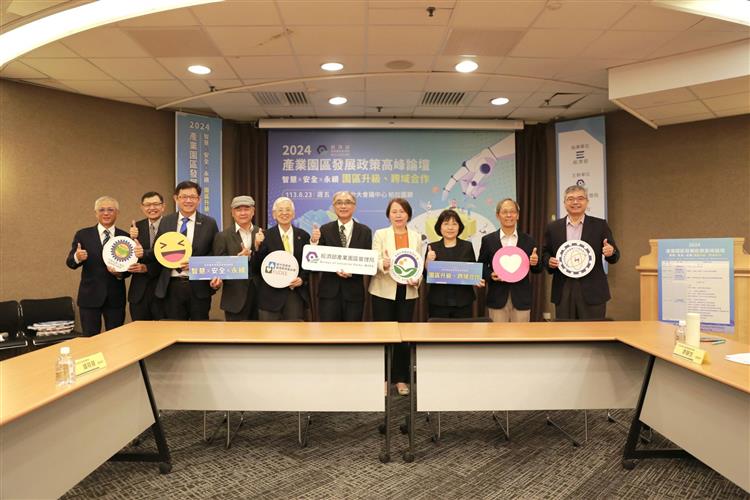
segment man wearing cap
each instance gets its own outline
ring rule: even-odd
[[[216,234],[213,244],[213,254],[219,256],[243,256],[247,257],[249,278],[237,280],[225,280],[223,284],[223,291],[220,305],[227,321],[258,320],[257,299],[257,289],[252,271],[253,258],[264,238],[263,231],[252,222],[255,212],[255,203],[252,197],[245,195],[234,197],[231,203],[231,211],[234,222],[224,230]]]

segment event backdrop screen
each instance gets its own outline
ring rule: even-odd
[[[439,240],[433,228],[440,211],[450,207],[458,211],[466,228],[461,237],[472,240],[477,250],[482,236],[498,228],[495,212],[496,203],[506,197],[516,198],[514,132],[499,131],[369,130],[338,131],[334,130],[271,130],[268,142],[268,212],[271,225],[271,206],[276,197],[285,196],[293,200],[297,212],[294,224],[310,232],[314,223],[320,225],[336,219],[331,203],[333,194],[342,190],[351,191],[357,198],[356,220],[375,230],[389,225],[385,212],[388,201],[395,197],[406,198],[412,206],[413,214],[409,227],[422,233],[428,241]]]

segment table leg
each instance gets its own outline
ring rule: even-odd
[[[409,463],[414,461],[414,449],[416,414],[416,400],[417,394],[416,373],[416,343],[412,342],[409,346],[410,352],[409,375],[410,373],[410,407],[408,427],[409,445],[408,449],[403,456],[405,462]]]

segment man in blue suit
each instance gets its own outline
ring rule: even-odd
[[[126,232],[114,227],[119,211],[118,201],[108,196],[102,196],[96,200],[94,208],[98,223],[94,226],[81,229],[76,232],[66,262],[67,266],[72,269],[82,268],[77,300],[83,334],[88,337],[100,333],[103,316],[106,331],[121,326],[125,318],[125,288],[124,279],[130,274],[117,272],[105,265],[102,254],[103,247],[112,238],[118,236],[129,236]]]

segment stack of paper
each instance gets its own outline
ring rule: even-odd
[[[739,353],[735,354],[726,355],[725,357],[727,360],[747,365],[750,365],[750,353]]]

